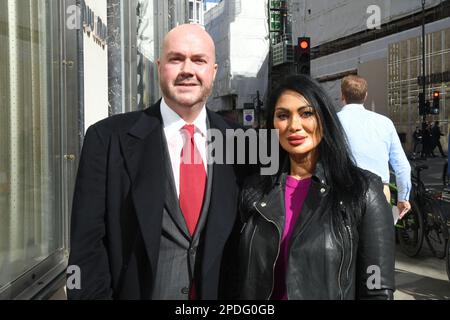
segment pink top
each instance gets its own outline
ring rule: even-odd
[[[277,261],[275,269],[274,286],[274,290],[272,296],[272,300],[287,300],[286,277],[286,272],[289,254],[288,251],[289,244],[299,215],[308,192],[311,182],[311,178],[302,180],[298,180],[288,175],[286,179],[285,196],[285,226],[283,231],[279,255]]]

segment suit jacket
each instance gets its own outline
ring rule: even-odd
[[[163,158],[165,143],[163,137],[163,126],[159,102],[146,110],[117,115],[98,122],[87,130],[81,154],[74,195],[71,222],[71,250],[68,264],[78,266],[81,273],[80,283],[82,288],[67,289],[68,299],[150,299],[154,282],[160,244],[162,219],[167,187],[169,180]],[[239,169],[232,165],[222,164],[214,164],[208,214],[202,234],[202,258],[196,273],[198,281],[197,295],[201,299],[217,299],[219,290],[219,280],[223,249],[236,220],[239,177]],[[225,136],[225,130],[235,128],[218,115],[207,110],[210,127],[221,130]]]

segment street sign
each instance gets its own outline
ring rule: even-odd
[[[254,120],[254,109],[244,109],[243,112],[243,125],[246,126],[253,126]]]

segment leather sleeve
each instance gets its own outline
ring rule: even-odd
[[[379,177],[371,176],[369,179],[369,185],[366,197],[366,207],[358,228],[359,238],[356,271],[356,299],[393,299],[393,293],[395,290],[395,239],[393,218],[391,208],[386,199],[383,192],[383,185]]]
[[[106,146],[102,141],[95,126],[91,126],[86,133],[81,155],[77,176],[74,195],[71,219],[70,251],[69,266],[76,266],[80,272],[80,282],[81,288],[67,288],[68,299],[111,299],[112,295],[109,262],[104,242],[105,232],[105,205],[107,156]]]

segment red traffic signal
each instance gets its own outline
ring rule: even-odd
[[[440,96],[440,91],[434,91],[433,94],[433,98],[439,98]]]
[[[309,42],[306,40],[302,40],[299,45],[301,49],[305,49],[309,48]]]

